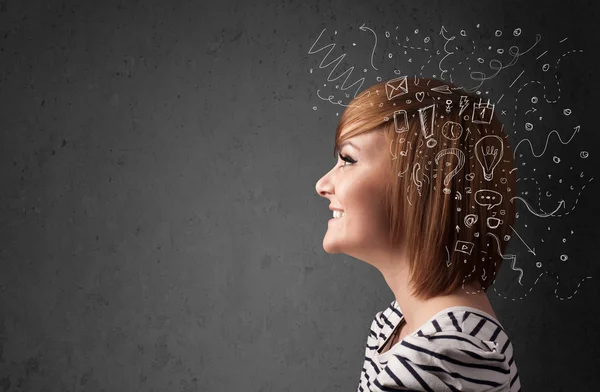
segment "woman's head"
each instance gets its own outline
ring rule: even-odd
[[[323,244],[328,253],[344,253],[368,262],[390,252],[403,255],[401,262],[407,263],[413,293],[423,299],[446,294],[472,282],[486,290],[496,278],[515,218],[514,204],[510,200],[516,193],[514,164],[508,138],[494,111],[494,104],[483,98],[466,93],[452,84],[430,79],[403,77],[371,86],[349,103],[339,122],[336,132],[334,154],[339,158],[334,168],[317,182],[317,192],[330,200],[332,208],[344,210],[344,217],[330,222]]]

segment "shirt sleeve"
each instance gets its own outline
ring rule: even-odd
[[[373,383],[374,391],[387,391],[391,389],[417,391],[470,391],[474,392],[489,391],[510,391],[510,368],[506,356],[499,351],[495,342],[479,340],[465,333],[452,331],[425,336],[408,335],[402,342],[391,349],[386,357],[388,361]]]

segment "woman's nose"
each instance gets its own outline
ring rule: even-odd
[[[332,187],[330,179],[328,177],[329,173],[327,173],[317,181],[315,188],[317,193],[318,194],[323,197],[326,197],[331,191]]]

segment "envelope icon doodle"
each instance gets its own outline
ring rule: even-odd
[[[389,100],[394,98],[408,93],[408,89],[407,76],[403,76],[401,77],[392,79],[386,82],[385,86],[388,99]]]

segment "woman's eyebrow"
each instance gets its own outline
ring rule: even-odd
[[[349,145],[360,151],[360,148],[356,145],[350,141],[346,141],[342,143],[339,146],[340,150],[343,146],[348,145]]]

